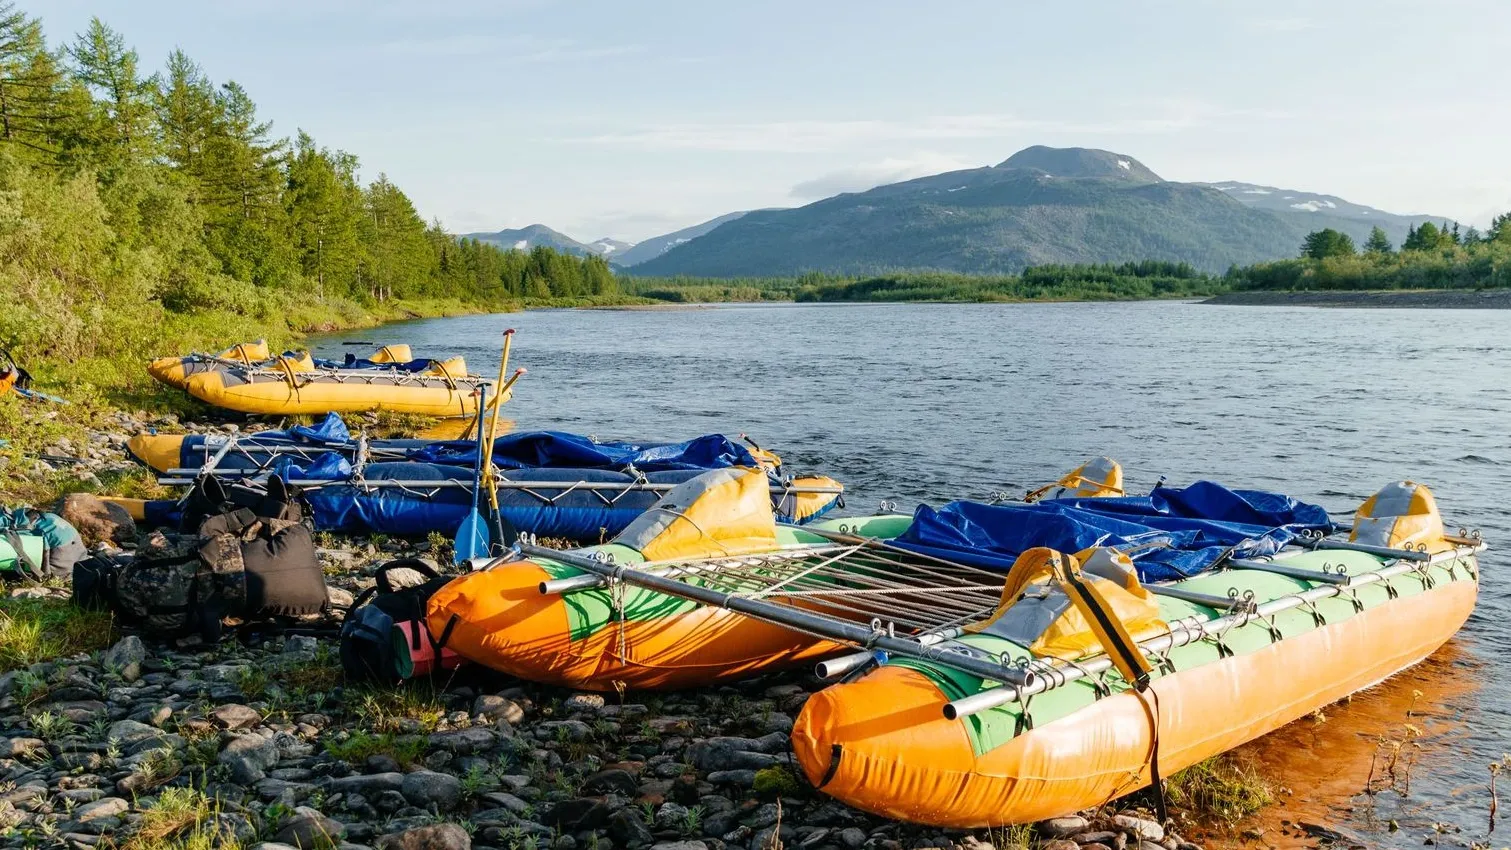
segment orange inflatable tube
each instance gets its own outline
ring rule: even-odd
[[[947,721],[941,711],[950,699],[925,674],[901,665],[885,665],[853,683],[837,685],[810,697],[791,734],[794,751],[808,779],[827,793],[855,807],[886,817],[956,828],[976,828],[1040,820],[1099,805],[1150,783],[1151,724],[1149,707],[1157,714],[1159,767],[1165,775],[1250,741],[1421,661],[1445,643],[1464,623],[1476,602],[1477,582],[1457,579],[1415,595],[1393,599],[1349,617],[1283,639],[1257,650],[1155,678],[1147,703],[1129,690],[1097,700],[1074,712],[1018,734],[978,756],[966,731],[970,719]]]

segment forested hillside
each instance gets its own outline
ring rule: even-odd
[[[96,18],[84,33],[49,41],[41,21],[0,3],[0,344],[32,364],[71,363],[92,357],[108,363],[197,344],[221,344],[242,335],[286,336],[290,331],[355,324],[408,315],[503,307],[520,299],[600,299],[616,292],[616,280],[603,259],[569,257],[544,248],[524,254],[450,236],[438,221],[425,221],[402,190],[383,174],[364,178],[357,157],[297,131],[286,137],[258,110],[251,93],[232,80],[219,80],[181,50],[157,64],[140,58],[123,36]]]

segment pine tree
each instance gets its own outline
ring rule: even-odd
[[[361,295],[357,277],[364,253],[361,237],[364,214],[362,191],[356,180],[357,158],[348,153],[318,148],[307,133],[300,131],[287,165],[287,176],[283,199],[290,234],[300,273],[315,284],[320,293],[331,292],[348,295]]]
[[[206,143],[213,133],[216,114],[215,93],[212,85],[199,66],[179,49],[169,55],[165,76],[161,81],[155,94],[155,103],[163,153],[169,163],[192,175],[196,175],[202,160]]]
[[[1376,255],[1385,255],[1393,253],[1394,249],[1385,231],[1380,226],[1374,226],[1364,246],[1365,253]]]
[[[91,20],[89,28],[65,51],[71,60],[74,77],[96,98],[88,133],[90,143],[110,160],[142,160],[151,157],[155,151],[153,99],[156,89],[155,79],[140,77],[137,53],[127,47],[123,37],[96,17]]]
[[[40,21],[15,9],[14,2],[0,2],[0,141],[18,149],[26,160],[55,164],[59,158],[67,132],[66,117],[61,107],[66,82],[54,56],[47,48]]]
[[[1308,234],[1303,243],[1301,251],[1303,257],[1319,260],[1334,256],[1352,256],[1355,252],[1355,247],[1351,237],[1330,227]]]
[[[1424,222],[1420,227],[1410,230],[1406,239],[1401,245],[1402,251],[1432,251],[1438,248],[1443,238],[1441,231],[1432,222]]]

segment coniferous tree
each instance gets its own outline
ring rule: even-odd
[[[1302,256],[1318,260],[1334,256],[1352,256],[1355,252],[1355,246],[1350,236],[1330,228],[1309,233],[1302,244]]]
[[[40,21],[18,10],[8,1],[0,4],[0,141],[18,151],[24,160],[52,164],[57,164],[68,130],[67,117],[63,111],[65,80],[54,55],[48,50]]]
[[[1364,246],[1365,253],[1376,255],[1385,255],[1393,253],[1394,249],[1385,231],[1380,226],[1374,226]]]
[[[75,79],[87,89],[96,100],[83,132],[88,144],[98,158],[107,162],[138,161],[150,158],[155,152],[153,96],[156,92],[156,80],[140,76],[138,53],[127,47],[123,37],[96,17],[92,19],[88,30],[78,36],[67,52]]]

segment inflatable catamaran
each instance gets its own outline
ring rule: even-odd
[[[479,391],[487,391],[492,382],[469,373],[462,357],[443,360],[414,359],[408,345],[385,345],[365,359],[349,355],[342,361],[315,359],[304,353],[272,354],[265,341],[238,344],[218,353],[158,358],[150,362],[147,370],[160,382],[183,390],[212,405],[243,413],[292,415],[383,410],[443,417],[471,416],[478,410]]]
[[[775,524],[759,477],[723,469],[683,485],[605,546],[568,552],[522,547],[527,559],[480,570],[446,584],[428,602],[428,627],[464,658],[535,680],[591,688],[691,686],[817,661],[819,673],[841,682],[809,698],[793,729],[793,752],[815,786],[853,806],[890,817],[957,828],[1031,821],[1095,806],[1148,784],[1158,769],[1170,773],[1259,736],[1421,661],[1457,632],[1474,606],[1478,585],[1478,534],[1447,534],[1429,489],[1410,481],[1388,485],[1359,509],[1350,527],[1337,525],[1323,509],[1273,493],[1229,489],[1207,482],[1124,497],[1115,464],[1093,477],[1095,463],[1074,473],[1035,504],[989,505],[961,502],[904,515],[821,521],[800,529]]]
[[[137,435],[127,443],[132,456],[160,472],[160,484],[189,487],[207,476],[227,481],[256,481],[274,475],[301,489],[318,529],[344,532],[413,535],[454,532],[471,509],[479,442],[473,440],[436,441],[411,439],[375,440],[352,436],[340,417],[332,413],[319,425],[245,435]],[[495,438],[493,446],[501,513],[516,529],[542,536],[594,541],[618,533],[673,488],[714,468],[758,469],[765,475],[773,510],[783,521],[801,523],[817,518],[840,503],[843,485],[824,476],[788,476],[778,455],[715,433],[679,443],[603,441],[564,432],[530,431]],[[177,502],[161,501],[127,506],[149,521],[170,525]]]

